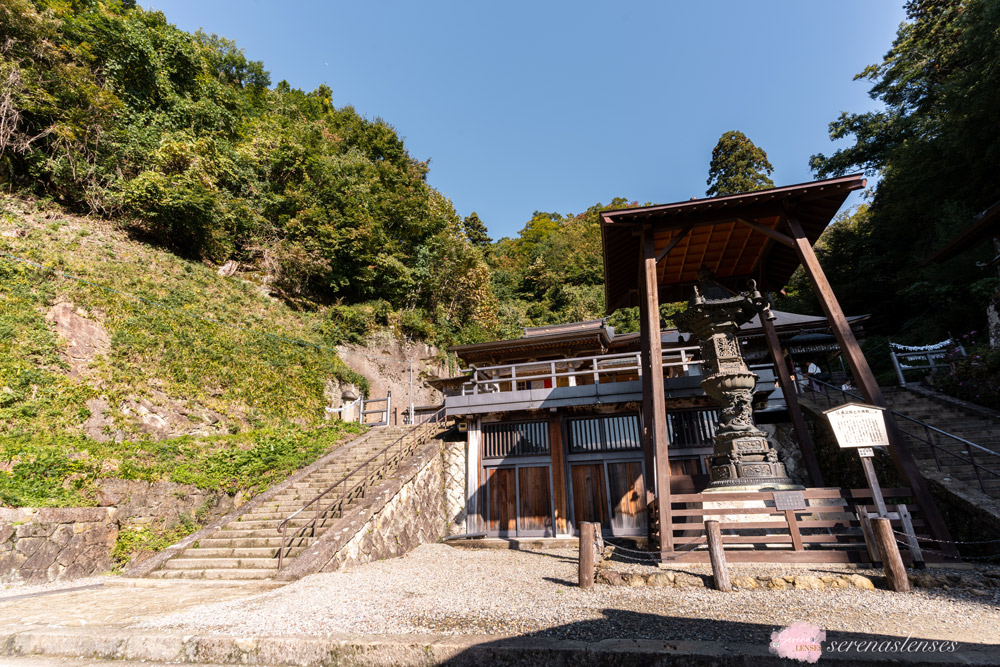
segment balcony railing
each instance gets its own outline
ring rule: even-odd
[[[472,375],[472,379],[462,385],[461,395],[476,395],[485,393],[508,392],[530,389],[588,385],[639,380],[642,374],[640,352],[589,356],[540,362],[531,362],[482,367],[470,367],[462,372]],[[665,378],[701,375],[701,360],[693,357],[700,349],[696,346],[671,349],[663,352],[662,363]]]

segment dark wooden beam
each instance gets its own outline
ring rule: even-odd
[[[693,227],[693,225],[687,225],[670,241],[668,245],[661,250],[656,256],[655,261],[658,264],[678,245],[680,241],[686,237]]]
[[[659,522],[658,545],[661,555],[673,552],[673,538],[670,508],[670,476],[664,383],[662,363],[662,351],[656,267],[656,256],[653,231],[650,226],[644,226],[642,240],[642,259],[640,280],[640,302],[644,302],[640,326],[640,337],[645,354],[642,359],[642,377],[644,404],[643,427],[648,450],[652,450],[654,461],[652,478],[655,482],[655,495],[654,502]]]
[[[795,243],[792,238],[776,230],[743,218],[736,218],[737,222],[745,225],[789,247],[795,248]]]
[[[549,419],[549,439],[552,464],[553,494],[555,514],[555,535],[566,534],[571,532],[568,520],[569,515],[568,510],[565,473],[565,462],[560,417],[554,416]]]
[[[798,220],[793,213],[787,213],[788,227],[796,243],[795,248],[843,354],[847,360],[859,389],[867,401],[873,405],[885,407],[886,403],[881,390],[859,345],[809,241]],[[912,490],[923,511],[933,537],[940,540],[950,541],[950,534],[891,413],[885,412],[886,424],[891,444],[890,453],[898,470]],[[953,551],[947,543],[944,550]]]
[[[803,455],[812,485],[818,487],[825,486],[811,435],[808,430],[798,400],[796,389],[792,379],[772,320],[766,317],[767,313],[761,313],[760,317],[768,348],[774,362],[779,382]]]

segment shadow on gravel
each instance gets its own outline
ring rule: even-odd
[[[602,619],[576,622],[533,633],[475,645],[442,663],[452,667],[493,664],[516,665],[558,664],[563,665],[613,665],[622,667],[658,665],[711,666],[746,665],[800,665],[806,662],[781,658],[768,652],[773,633],[783,628],[760,624],[672,617],[606,608]],[[889,664],[912,666],[951,664],[996,665],[1000,659],[1000,647],[991,644],[963,643],[873,634],[828,631],[822,645],[821,662],[876,667]]]

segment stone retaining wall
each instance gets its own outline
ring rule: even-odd
[[[90,576],[105,573],[111,569],[111,552],[117,538],[119,527],[116,508],[24,508],[18,509],[0,508],[0,582],[34,584]]]
[[[466,529],[466,452],[467,442],[463,441],[446,442],[442,453],[444,473],[444,498],[447,522],[446,531],[450,536],[464,533]]]
[[[444,536],[446,523],[444,496],[444,469],[439,440],[433,442],[414,458],[418,459],[410,470],[401,470],[401,474],[373,496],[372,514],[361,528],[336,554],[321,571],[328,572],[344,567],[402,555],[421,544],[438,541]]]
[[[421,544],[436,542],[446,535],[445,481],[443,448],[447,444],[434,438],[424,445],[385,480],[369,490],[361,503],[349,510],[312,545],[276,576],[282,580],[294,580],[313,573],[335,571],[343,567],[402,555]]]

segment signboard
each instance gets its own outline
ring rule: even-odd
[[[873,448],[864,447],[858,449],[858,453],[859,457],[866,458],[874,458],[874,452]]]
[[[862,448],[881,447],[889,445],[884,415],[884,408],[856,403],[850,403],[824,411],[841,448]]]
[[[802,491],[783,491],[785,492],[774,491],[773,496],[775,504],[775,509],[780,511],[789,510],[803,510],[809,508]]]

